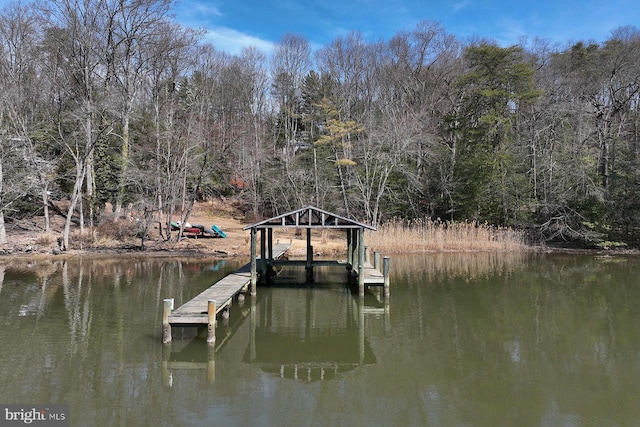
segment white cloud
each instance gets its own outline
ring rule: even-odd
[[[208,30],[204,37],[205,40],[213,45],[216,49],[232,55],[239,55],[243,47],[254,47],[268,55],[273,51],[273,42],[265,40],[225,27],[215,27]]]
[[[198,13],[196,14],[198,15],[213,16],[223,16],[222,12],[215,6],[206,4],[198,3],[194,8],[193,10]]]
[[[453,4],[453,11],[456,12],[460,11],[460,10],[464,9],[469,5],[469,1],[468,0],[464,0],[464,1],[457,2]]]
[[[198,0],[174,0],[173,9],[185,15],[190,15],[196,17],[205,15],[206,16],[222,16],[223,14],[215,3],[219,3],[211,0],[206,1]]]

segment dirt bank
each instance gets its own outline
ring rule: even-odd
[[[69,250],[60,253],[58,240],[62,235],[65,219],[60,215],[52,215],[51,220],[51,233],[45,233],[44,217],[37,217],[7,223],[7,244],[0,246],[0,257],[84,256],[115,256],[133,253],[143,253],[147,256],[173,256],[180,255],[226,257],[250,257],[250,233],[241,228],[251,224],[233,202],[217,200],[206,202],[196,203],[188,220],[192,224],[201,224],[208,228],[214,224],[226,234],[227,238],[193,237],[183,237],[179,242],[175,242],[176,232],[172,232],[172,238],[169,242],[159,237],[159,225],[156,221],[152,222],[144,248],[141,248],[141,239],[134,235],[140,220],[134,211],[128,218],[115,222],[102,219],[100,224],[92,229],[85,228],[82,233],[77,225],[72,226]],[[342,254],[345,250],[344,234],[337,231],[324,230],[312,233],[312,243],[315,254],[331,256]],[[295,230],[276,230],[274,232],[274,240],[292,241],[291,256],[304,256],[306,248],[305,234],[296,235]]]

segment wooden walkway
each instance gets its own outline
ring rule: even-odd
[[[364,268],[364,285],[376,285],[383,286],[385,283],[385,278],[382,272],[375,268],[369,263],[365,261]]]
[[[216,300],[216,314],[224,310],[232,303],[233,297],[247,290],[251,280],[251,274],[250,263],[246,265],[225,277],[192,299],[170,313],[168,320],[169,324],[173,326],[204,326],[208,324],[208,300]],[[279,244],[274,246],[273,251],[273,259],[278,259],[282,257],[290,247],[290,244]]]
[[[256,266],[254,262],[250,262],[234,272],[226,276],[175,310],[173,308],[173,299],[163,299],[163,343],[171,342],[171,330],[172,326],[183,327],[195,327],[206,326],[208,330],[207,343],[215,343],[215,328],[217,315],[222,312],[224,317],[229,315],[228,311],[233,301],[234,297],[243,298],[242,293],[249,291],[255,296],[256,275]],[[313,267],[324,265],[343,265],[348,267],[350,278],[357,278],[359,296],[364,297],[364,286],[383,286],[385,298],[389,296],[389,260],[386,256],[381,264],[378,252],[374,254],[374,266],[365,259],[361,267],[352,269],[347,262],[319,260],[314,261],[310,256],[305,260],[279,260],[291,248],[291,243],[273,245],[273,255],[264,258],[270,269],[277,265],[304,265],[307,270],[307,280],[313,280]],[[261,265],[262,275],[268,274],[263,264]],[[362,278],[357,274],[362,272]]]

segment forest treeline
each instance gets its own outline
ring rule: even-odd
[[[238,198],[250,218],[275,215],[310,204],[376,225],[393,218],[469,221],[524,229],[537,239],[591,242],[638,242],[640,209],[640,31],[634,27],[618,27],[604,43],[581,41],[559,46],[538,38],[507,48],[485,39],[461,40],[436,22],[424,21],[383,41],[370,42],[356,31],[313,50],[303,35],[285,34],[268,56],[252,47],[237,55],[225,54],[206,41],[203,32],[181,26],[171,17],[171,0],[58,0],[8,5],[2,9],[0,19],[0,240],[6,241],[4,222],[31,215],[50,215],[51,200],[68,199],[63,246],[68,246],[70,223],[92,228],[100,218],[124,216],[130,209],[165,224],[185,216],[194,201],[221,196]]]

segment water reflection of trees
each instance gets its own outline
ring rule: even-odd
[[[468,257],[468,265],[463,265],[465,256],[451,257],[451,264],[445,266],[438,255],[403,261],[394,259],[394,270],[402,279],[392,276],[394,313],[406,311],[408,318],[400,321],[407,328],[394,328],[395,333],[389,338],[395,345],[412,344],[404,350],[410,366],[421,364],[430,368],[416,372],[398,371],[402,383],[414,384],[416,396],[424,392],[422,383],[431,387],[422,402],[424,411],[445,416],[446,410],[432,397],[455,402],[467,412],[500,424],[509,421],[509,407],[515,412],[525,411],[528,420],[558,419],[559,414],[586,414],[588,419],[595,419],[612,407],[637,408],[628,392],[640,379],[635,355],[640,354],[640,345],[634,325],[640,323],[640,313],[634,307],[640,297],[637,279],[640,269],[636,258],[530,254],[526,256],[503,257],[475,255]],[[623,420],[638,419],[639,409],[631,409],[627,414],[617,416]],[[403,285],[411,291],[402,295],[397,289]],[[407,311],[406,304],[415,304],[415,309]],[[396,272],[399,264],[406,272]],[[550,398],[556,407],[550,407]]]
[[[147,390],[162,387],[162,378],[155,373],[160,370],[161,353],[152,350],[159,340],[155,328],[160,324],[159,303],[161,296],[171,294],[187,300],[212,282],[216,273],[206,270],[218,261],[184,259],[64,259],[19,261],[0,265],[0,306],[3,341],[0,375],[5,379],[0,386],[0,401],[8,403],[40,402],[51,403],[70,403],[74,421],[78,425],[131,425],[131,420],[140,420],[141,424],[160,425],[178,415],[144,410],[144,418],[140,418],[141,408],[158,407],[158,395]]]
[[[214,384],[207,384],[205,375],[180,375],[169,391],[163,387],[160,333],[160,300],[170,294],[187,301],[215,279],[189,262],[144,260],[112,261],[70,260],[20,266],[4,265],[0,273],[0,307],[2,327],[0,400],[8,403],[37,402],[71,402],[74,424],[85,425],[180,425],[185,413],[202,414],[202,403],[224,400],[237,414],[247,409],[247,418],[274,405],[297,407],[314,422],[339,425],[347,418],[334,408],[360,408],[363,414],[376,413],[379,425],[449,425],[470,424],[517,425],[523,418],[534,424],[562,425],[563,417],[577,416],[596,424],[607,414],[609,424],[633,425],[640,415],[635,391],[640,380],[638,365],[640,312],[635,307],[640,299],[638,258],[547,255],[472,254],[439,256],[431,255],[405,261],[401,255],[392,258],[391,327],[388,334],[381,318],[365,317],[366,337],[377,362],[347,376],[345,383],[325,382],[310,385],[323,392],[309,396],[293,395],[301,381],[281,381],[279,377],[267,375],[277,394],[291,397],[273,402],[270,394],[256,397],[264,404],[248,410],[245,403],[256,396],[253,385],[266,379],[241,361],[251,341],[246,323],[228,344]],[[254,319],[285,333],[287,321],[303,318],[306,305],[290,306],[274,300],[275,317]],[[330,317],[317,324],[339,330],[346,325]],[[325,305],[321,297],[312,304]]]

